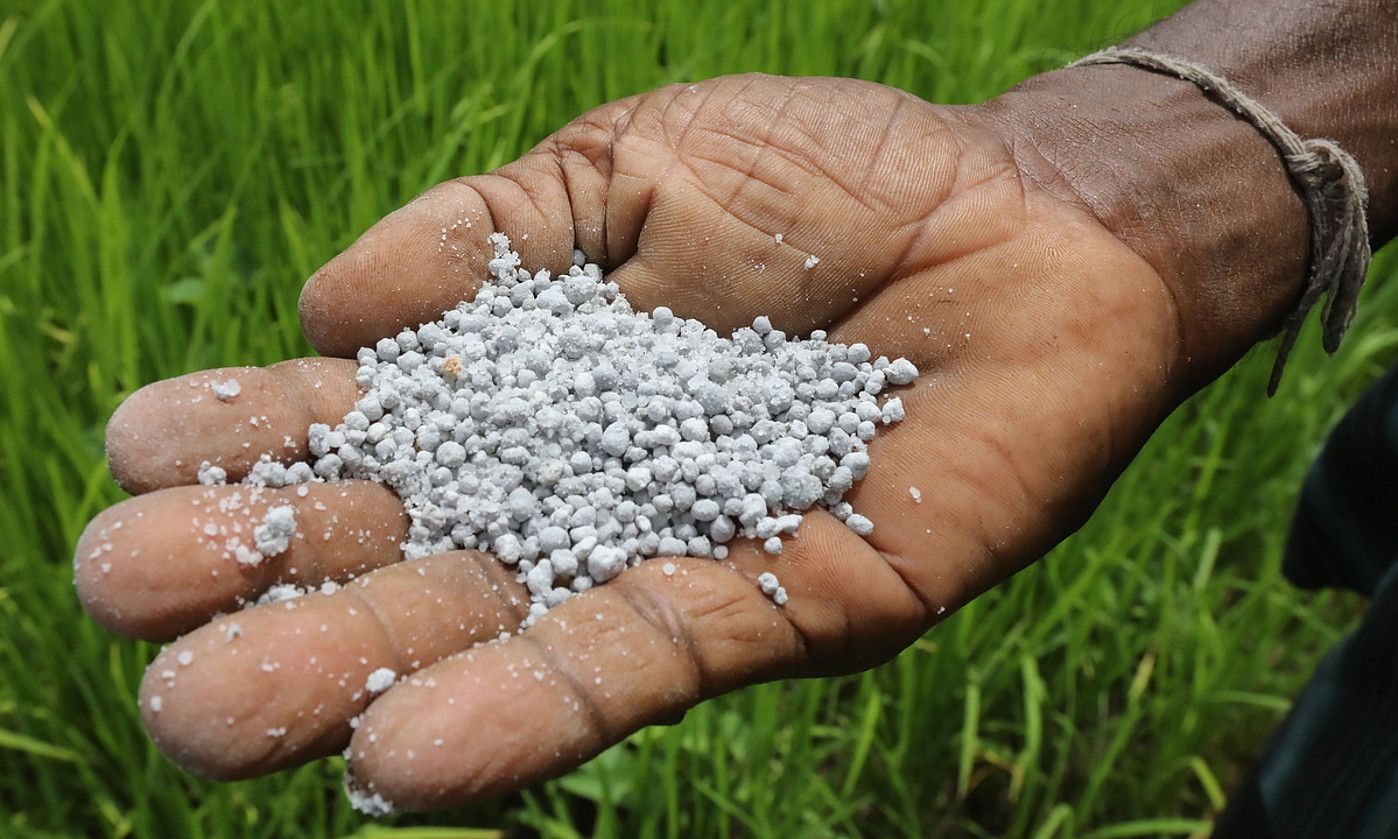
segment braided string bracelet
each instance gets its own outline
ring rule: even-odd
[[[1332,140],[1323,138],[1303,139],[1284,124],[1277,114],[1210,69],[1182,57],[1131,46],[1115,46],[1087,56],[1069,65],[1124,64],[1176,77],[1200,87],[1209,97],[1252,125],[1277,149],[1290,179],[1306,204],[1310,223],[1310,260],[1301,296],[1284,323],[1281,345],[1268,383],[1268,395],[1275,393],[1287,360],[1309,311],[1324,294],[1327,299],[1322,310],[1322,342],[1326,351],[1333,354],[1353,319],[1358,298],[1372,257],[1367,226],[1367,193],[1363,173],[1355,159]]]

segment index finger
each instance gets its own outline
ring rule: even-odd
[[[632,101],[625,99],[602,106],[576,120],[524,157],[489,174],[460,178],[437,185],[377,223],[308,280],[299,299],[302,330],[323,355],[352,356],[356,350],[404,329],[434,320],[478,289],[492,251],[487,238],[497,230],[508,234],[524,265],[559,273],[571,266],[575,247],[583,250],[594,260],[605,260],[608,220],[641,212],[623,209],[641,203],[642,195],[622,201],[608,192],[604,161],[596,163],[584,155],[563,148],[608,148],[612,124],[630,108]]]
[[[264,455],[283,464],[305,459],[308,454],[308,427],[314,423],[338,424],[358,397],[354,363],[343,359],[306,358],[286,361],[263,368],[247,367],[202,371],[146,385],[125,400],[111,417],[105,434],[110,471],[122,488],[134,495],[168,487],[195,484],[204,461],[223,469],[228,480],[240,480]]]

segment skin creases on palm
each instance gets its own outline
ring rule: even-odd
[[[144,387],[119,408],[107,429],[111,470],[133,497],[96,517],[78,545],[75,580],[89,613],[116,632],[158,640],[187,633],[154,659],[142,688],[142,711],[155,741],[176,762],[213,778],[251,777],[348,748],[355,782],[399,806],[428,809],[501,793],[570,768],[643,725],[675,719],[696,701],[757,680],[857,670],[887,659],[947,613],[1020,568],[1078,525],[1171,403],[1163,385],[1176,338],[1167,293],[1157,274],[1083,209],[1048,196],[1016,167],[1010,143],[968,109],[937,108],[891,88],[850,80],[740,76],[672,87],[602,106],[500,171],[441,184],[383,220],[308,281],[300,307],[308,338],[327,357],[196,374]],[[338,421],[355,398],[353,351],[455,305],[482,277],[487,234],[508,232],[528,266],[566,267],[575,246],[602,263],[639,310],[661,305],[729,331],[764,313],[789,334],[828,328],[834,341],[864,341],[877,353],[912,358],[924,374],[902,393],[908,417],[872,441],[873,468],[848,497],[877,527],[863,539],[823,512],[811,515],[779,558],[739,545],[726,562],[681,558],[671,576],[649,562],[558,608],[525,633],[494,640],[517,625],[526,601],[511,572],[489,557],[464,552],[399,563],[406,516],[383,487],[356,481],[251,497],[243,487],[197,487],[194,473],[204,460],[225,465],[234,480],[264,451],[286,461],[305,457],[307,424]],[[290,502],[309,538],[253,569],[233,568],[205,524]],[[276,582],[350,581],[337,591],[228,614]],[[407,678],[377,698],[362,689],[368,674],[384,666]],[[791,595],[778,609],[751,581],[772,569]],[[238,378],[243,390],[233,401],[194,398],[210,382]]]

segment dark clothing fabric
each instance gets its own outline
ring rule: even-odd
[[[1342,588],[1373,596],[1385,575],[1398,560],[1398,366],[1393,368],[1367,391],[1333,431],[1306,480],[1290,534],[1283,569],[1289,580],[1303,588]]]
[[[1283,568],[1288,578],[1303,588],[1335,587],[1357,591],[1372,598],[1360,627],[1327,654],[1268,745],[1256,771],[1235,794],[1214,827],[1217,839],[1315,837],[1398,838],[1398,370],[1397,366],[1371,387],[1332,433],[1307,478],[1293,524]]]

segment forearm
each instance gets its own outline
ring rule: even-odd
[[[1020,142],[1015,152],[1022,168],[1046,189],[1081,202],[1161,273],[1176,299],[1181,335],[1181,383],[1188,389],[1210,380],[1257,341],[1273,333],[1297,299],[1307,264],[1309,219],[1275,149],[1254,128],[1205,96],[1194,84],[1122,64],[1065,69],[1034,78],[985,107],[990,119],[1011,123]],[[1127,42],[1185,57],[1231,79],[1304,137],[1331,137],[1358,159],[1368,182],[1370,229],[1375,248],[1393,236],[1398,220],[1398,3],[1393,0],[1345,0],[1329,3],[1203,0]]]
[[[1375,248],[1394,236],[1398,229],[1398,0],[1243,0],[1202,0],[1130,40],[1133,45],[1183,54],[1218,69],[1270,108],[1303,137],[1332,138],[1357,158],[1365,173],[1371,197],[1370,222]]]

